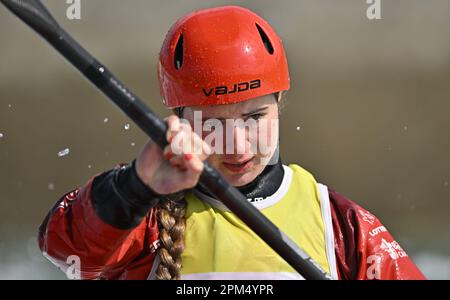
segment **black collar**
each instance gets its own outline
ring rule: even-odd
[[[274,194],[279,188],[282,182],[284,175],[284,171],[281,159],[279,159],[277,163],[272,165],[267,165],[261,174],[257,176],[254,180],[246,185],[236,188],[240,191],[252,202],[252,199],[259,198],[265,198]],[[202,187],[199,184],[196,188],[202,193],[214,198],[211,194]]]

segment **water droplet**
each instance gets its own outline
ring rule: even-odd
[[[69,148],[65,148],[67,149],[64,149],[58,152],[58,156],[61,157],[68,155],[70,151]]]
[[[91,169],[93,167],[90,165],[88,165],[88,168]]]
[[[53,183],[49,183],[48,185],[48,189],[52,191],[53,191],[55,187]]]
[[[13,106],[10,104],[8,104],[8,108],[11,108]]]
[[[130,123],[129,125],[128,123],[124,125],[124,129],[127,130],[131,129],[130,128]]]
[[[408,130],[408,126],[405,125],[403,128],[405,132],[406,131]]]
[[[101,68],[100,66],[99,71],[103,73],[104,72],[104,68],[102,66]]]
[[[4,137],[3,133],[0,133],[0,138],[3,138]]]
[[[447,182],[446,180],[444,183],[444,186],[448,186],[449,184],[448,180]]]
[[[301,127],[299,126],[297,126],[296,129],[298,131],[300,131]]]
[[[131,146],[134,147],[135,145],[134,141],[133,143],[132,141]]]
[[[103,122],[106,123],[108,122],[108,118],[104,118]]]
[[[397,198],[400,199],[402,198],[402,194],[398,193],[400,194],[397,194]]]

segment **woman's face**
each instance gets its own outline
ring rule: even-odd
[[[208,143],[213,152],[208,159],[209,163],[224,175],[228,182],[234,186],[242,186],[251,182],[261,173],[272,157],[278,145],[278,106],[274,94],[268,95],[233,104],[221,105],[199,106],[186,107],[183,112],[182,118],[186,119],[197,133],[201,133],[203,140]]]

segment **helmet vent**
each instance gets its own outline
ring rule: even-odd
[[[273,55],[274,51],[274,49],[271,42],[270,41],[268,37],[262,28],[256,23],[255,24],[261,37],[263,43],[266,49],[270,55]]]
[[[176,46],[174,58],[174,64],[176,69],[178,70],[182,67],[183,61],[183,35],[180,35]]]

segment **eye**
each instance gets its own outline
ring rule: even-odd
[[[258,120],[266,115],[267,114],[261,113],[255,113],[257,114],[253,114],[248,117],[249,118],[251,118],[255,120]]]
[[[221,121],[217,119],[206,119],[208,120],[204,120],[203,125],[204,126],[207,128],[216,128],[223,125]]]

